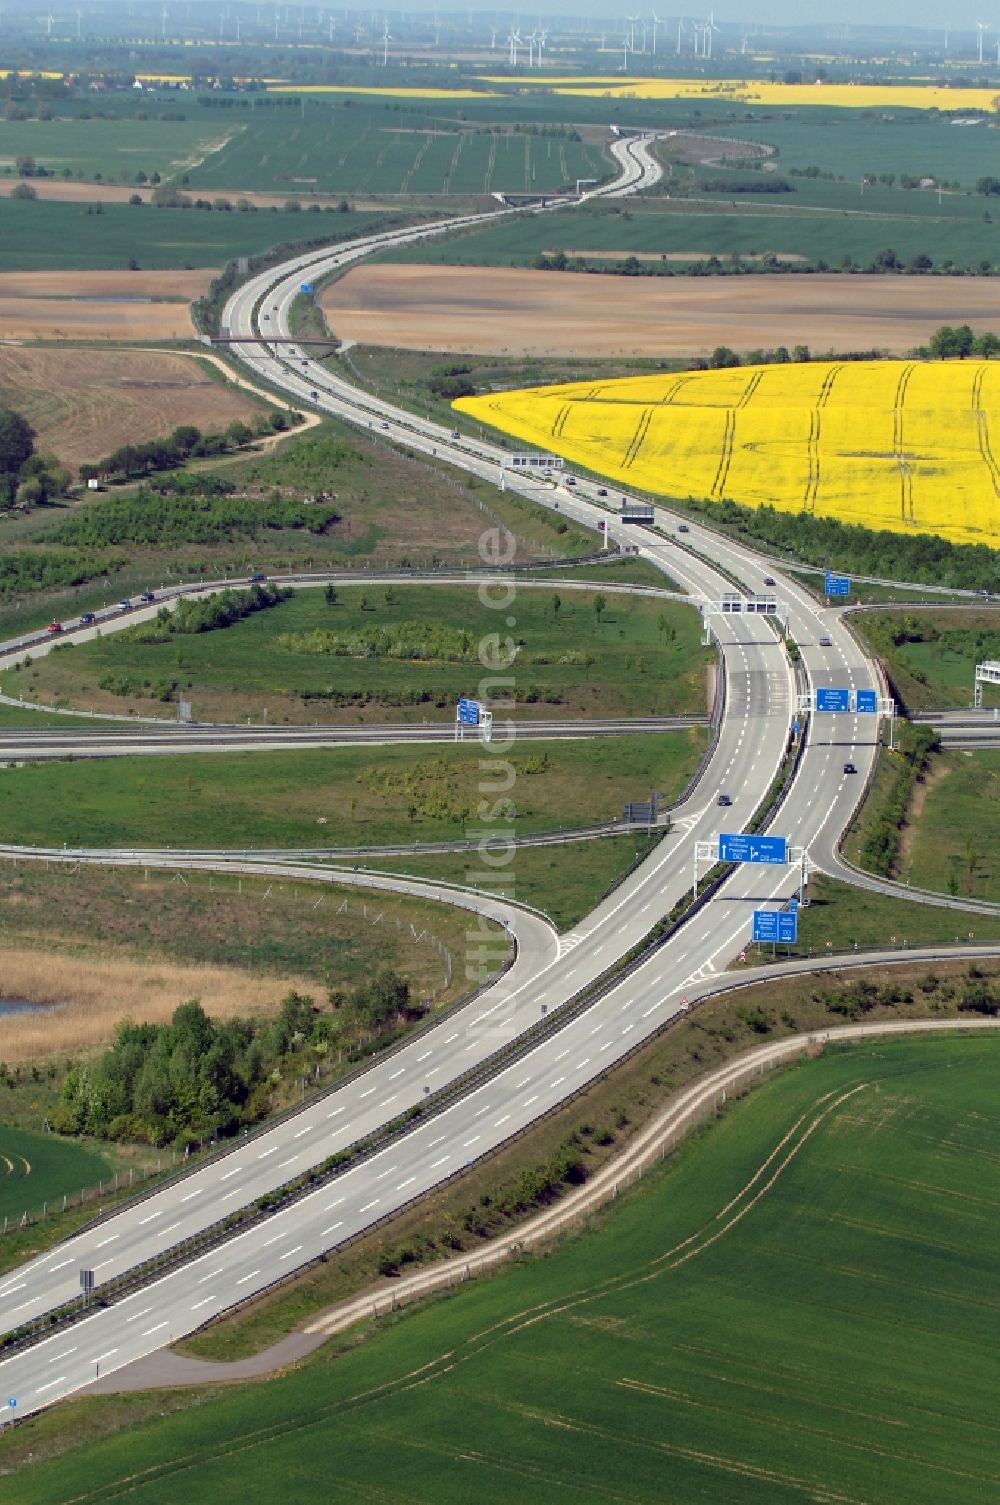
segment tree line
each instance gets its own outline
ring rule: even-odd
[[[141,488],[133,493],[112,497],[89,506],[44,534],[44,541],[90,549],[122,544],[167,545],[186,543],[207,544],[226,540],[236,535],[255,537],[265,530],[305,530],[319,536],[341,517],[336,507],[327,502],[308,504],[283,500],[279,495],[252,501],[227,494],[205,494],[184,490],[176,492]]]
[[[302,421],[302,414],[277,409],[259,416],[253,428],[241,419],[233,420],[223,432],[204,433],[194,425],[178,425],[168,437],[119,447],[106,457],[94,463],[85,463],[79,467],[81,480],[124,481],[181,466],[191,459],[217,456],[250,444],[254,438],[284,431]]]
[[[424,1012],[412,1003],[408,981],[390,969],[382,969],[353,993],[332,991],[323,1009],[309,996],[289,992],[275,1017],[211,1018],[196,999],[178,1006],[168,1025],[123,1021],[117,1028],[112,1045],[96,1059],[73,1063],[66,1072],[51,1125],[59,1133],[157,1145],[173,1144],[179,1149],[210,1136],[229,1137],[266,1117],[281,1095],[281,1082],[311,1074],[332,1049],[358,1050],[371,1034],[391,1030]]]

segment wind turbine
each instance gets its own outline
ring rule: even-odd
[[[536,56],[537,66],[541,67],[542,61],[542,50],[548,38],[548,32],[543,28],[537,33],[537,54]]]
[[[682,18],[679,18],[677,25],[677,35],[676,54],[679,56],[682,52],[682,38],[686,23]]]
[[[389,30],[388,21],[386,18],[382,37],[383,47],[383,66],[387,67],[388,55],[388,45],[390,40],[392,40]]]
[[[517,48],[523,44],[522,40],[516,28],[512,28],[508,36],[507,41],[509,45],[509,63],[512,68],[516,68],[517,64]]]
[[[713,45],[712,41],[713,35],[718,29],[714,22],[714,11],[712,11],[704,24],[703,31],[703,56],[711,60],[713,53]]]
[[[634,54],[635,50],[635,27],[640,18],[637,14],[636,16],[626,16],[629,23],[628,43],[628,47]]]
[[[663,18],[659,18],[655,13],[651,13],[652,31],[652,54],[656,57],[657,47],[657,26],[663,23]]]
[[[534,64],[534,47],[537,40],[537,32],[531,32],[527,39],[529,47],[529,61],[528,66],[530,70]]]
[[[979,22],[976,23],[978,35],[978,60],[981,65],[983,62],[983,50],[984,36],[985,32],[991,29],[990,23],[985,23]]]

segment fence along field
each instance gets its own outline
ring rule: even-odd
[[[822,362],[687,373],[526,390],[460,400],[454,405],[473,417],[629,485],[660,494],[775,507],[893,532],[938,534],[954,543],[986,543],[995,547],[1000,539],[1000,461],[993,447],[1000,424],[1000,368],[987,362]]]

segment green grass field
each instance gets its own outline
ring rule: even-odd
[[[800,911],[798,944],[793,947],[775,947],[778,956],[819,956],[826,950],[845,951],[965,942],[971,934],[979,941],[1000,939],[1000,916],[934,907],[901,897],[869,892],[817,873],[809,882],[810,908]],[[943,888],[939,861],[935,882],[922,882],[914,871],[911,881],[916,885],[939,890]],[[752,964],[771,952],[771,946],[747,947],[748,959]],[[858,860],[849,836],[844,843],[846,856]],[[989,842],[985,840],[982,846],[985,861]],[[975,897],[990,897],[978,890]]]
[[[918,790],[919,808],[913,811],[910,826],[905,834],[901,862],[904,873],[916,886],[939,890],[945,887],[963,895],[1000,903],[1000,750],[985,749],[972,753],[955,750],[935,756],[926,783]]]
[[[425,116],[386,109],[380,102],[353,108],[307,105],[306,118],[287,112],[259,112],[246,121],[232,138],[187,174],[195,190],[241,187],[292,193],[345,193],[351,195],[485,195],[495,191],[545,192],[574,184],[576,178],[611,176],[612,163],[600,146],[562,138],[452,126],[441,129]]]
[[[105,202],[100,213],[88,213],[88,205],[80,202],[18,201],[3,196],[0,200],[0,271],[125,268],[133,257],[144,270],[221,266],[239,255],[258,255],[273,247],[323,239],[336,240],[374,226],[379,216],[359,211],[348,215],[263,209],[244,213],[157,208]],[[94,185],[90,204],[102,202],[100,184]]]
[[[809,204],[810,192],[770,196],[760,203],[743,194],[732,207],[729,198],[653,199],[646,205],[630,205],[627,212],[596,206],[558,217],[521,217],[379,254],[384,261],[530,267],[541,252],[565,250],[566,254],[609,251],[689,257],[782,254],[823,261],[835,269],[845,256],[867,267],[878,251],[891,246],[905,262],[918,253],[929,255],[936,266],[951,260],[961,267],[1000,260],[1000,215],[985,219],[985,199],[970,197],[945,198],[939,208],[936,197],[889,189],[860,196],[839,185],[831,185],[830,204]],[[676,262],[662,266],[663,271],[679,269]]]
[[[137,172],[170,178],[218,148],[226,132],[236,128],[236,122],[204,114],[199,118],[167,121],[156,118],[158,112],[154,109],[151,117],[141,121],[134,113],[128,119],[68,118],[4,122],[0,170],[14,167],[17,158],[28,155],[51,176],[93,179],[99,176],[107,183],[135,183]]]
[[[932,608],[918,607],[855,616],[851,625],[883,660],[898,699],[911,711],[971,707],[974,699],[974,680],[976,664],[1000,658],[1000,613],[986,608],[936,611]],[[983,685],[983,701],[986,706],[1000,706],[1000,690],[993,686]]]
[[[479,649],[499,632],[518,650],[511,673],[516,716],[572,718],[705,712],[707,667],[712,651],[701,647],[698,616],[678,603],[574,589],[517,591],[504,614],[482,601],[476,588],[400,585],[341,588],[333,605],[312,588],[228,628],[205,633],[165,635],[161,642],[142,643],[143,626],[88,643],[60,648],[23,671],[3,677],[8,694],[27,688],[42,701],[110,711],[164,714],[157,688],[176,684],[201,720],[240,721],[267,713],[268,721],[452,721],[459,696],[473,693],[483,673]],[[411,647],[417,657],[394,657]],[[599,618],[593,602],[607,602]]]
[[[50,1133],[37,1133],[0,1123],[0,1227],[4,1218],[17,1219],[25,1211],[39,1215],[45,1202],[54,1210],[64,1195],[78,1195],[82,1189],[94,1186],[109,1173],[109,1164],[103,1155],[86,1145],[62,1139]]]
[[[993,1109],[999,1041],[976,1035],[839,1048],[785,1073],[736,1105],[672,1164],[547,1260],[529,1260],[488,1281],[329,1346],[299,1373],[203,1398],[86,1401],[74,1410],[74,1435],[113,1429],[102,1441],[43,1462],[56,1417],[33,1422],[6,1445],[33,1463],[4,1482],[9,1505],[134,1499],[146,1505],[217,1500],[237,1491],[246,1502],[314,1499],[317,1476],[335,1478],[343,1498],[420,1502],[541,1500],[801,1505],[808,1501],[905,1501],[907,1505],[976,1505],[992,1496],[1000,1467],[1000,1444],[986,1399],[1000,1382],[992,1297],[997,1271],[993,1208],[1000,1193],[1000,1127]],[[129,1428],[130,1409],[155,1400],[157,1415]]]
[[[126,757],[85,762],[35,763],[3,771],[5,799],[0,807],[0,839],[29,845],[223,847],[319,847],[467,838],[479,829],[478,806],[505,777],[506,758],[497,757],[494,777],[480,770],[482,749],[478,741],[434,747],[347,748],[217,756],[210,754],[148,759]],[[546,743],[516,749],[508,755],[515,772],[515,787],[495,793],[514,799],[517,819],[496,829],[533,832],[619,817],[625,800],[646,798],[653,787],[670,799],[686,786],[706,745],[705,728],[683,732]]]
[[[639,833],[550,847],[526,847],[515,852],[510,863],[492,872],[473,854],[433,854],[365,862],[366,867],[473,886],[543,909],[560,931],[568,930],[592,910],[617,877],[651,848],[644,831]]]

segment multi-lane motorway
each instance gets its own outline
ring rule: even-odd
[[[691,886],[695,842],[715,844],[721,830],[743,831],[771,787],[788,745],[798,685],[779,636],[765,617],[730,615],[711,618],[723,655],[726,706],[713,756],[695,790],[673,814],[673,829],[652,855],[584,921],[563,937],[521,907],[446,895],[502,919],[518,942],[513,968],[474,1000],[319,1101],[0,1280],[0,1331],[40,1316],[76,1293],[81,1266],[105,1281],[209,1226],[217,1219],[429,1099],[449,1081],[486,1062],[544,1017],[557,1020],[567,1004],[640,940]],[[22,1413],[40,1408],[181,1335],[418,1196],[509,1137],[632,1050],[634,1046],[719,983],[716,975],[748,940],[751,910],[786,899],[800,883],[796,867],[735,867],[725,885],[664,947],[511,1064],[498,1060],[494,1074],[373,1157],[251,1230],[119,1303],[0,1364],[0,1380]],[[306,270],[311,280],[383,245],[436,233],[426,226],[312,253],[250,282],[233,296],[225,314],[237,355],[268,381],[302,400],[496,482],[506,452],[488,443],[465,439],[362,393],[282,342],[279,355],[261,342],[265,330],[288,337],[288,311]],[[775,828],[824,865],[856,804],[875,755],[874,718],[832,714],[806,724],[801,759]],[[641,551],[697,601],[714,601],[738,577],[750,592],[763,591],[768,566],[759,557],[693,526],[684,546],[666,536],[677,524],[665,509],[657,509],[658,533],[645,533]],[[800,646],[802,685],[879,689],[874,671],[848,630],[789,579],[776,578],[790,634]],[[572,490],[507,472],[506,485],[591,526],[605,516],[595,486],[582,481]],[[640,142],[615,143],[626,173],[641,183],[649,157]],[[232,867],[331,878],[329,869],[240,860]],[[115,860],[221,865],[223,858],[126,853]]]

